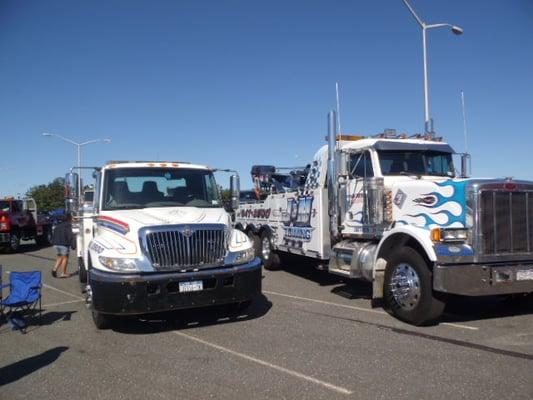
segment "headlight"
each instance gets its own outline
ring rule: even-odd
[[[255,256],[255,252],[251,242],[246,234],[236,229],[232,229],[229,240],[229,251],[225,258],[225,265],[234,265],[243,264],[249,262],[253,260]]]
[[[431,231],[431,236],[433,241],[438,242],[466,242],[468,238],[468,228],[436,228]]]
[[[9,224],[5,222],[1,222],[3,223],[0,223],[0,230],[8,230],[9,228]]]
[[[101,256],[98,257],[100,263],[109,269],[119,272],[130,272],[139,270],[135,259],[123,258],[112,258]]]
[[[249,248],[249,249],[237,252],[236,254],[235,261],[236,264],[240,264],[252,261],[254,259],[255,253],[253,248]]]
[[[240,251],[232,252],[230,252],[226,258],[226,264],[231,264],[235,265],[242,264],[249,262],[253,260],[255,256],[255,253],[253,248],[248,248],[248,249]]]

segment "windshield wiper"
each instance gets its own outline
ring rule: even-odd
[[[449,174],[451,173],[444,173],[432,172],[428,172],[427,175],[436,176],[448,177],[450,178],[454,176]]]
[[[402,171],[398,174],[405,176],[414,176],[419,179],[420,179],[422,175],[418,173],[410,172],[406,171]]]
[[[123,206],[117,206],[107,207],[106,210],[124,210],[139,209],[146,208],[145,206],[139,205],[125,205]]]

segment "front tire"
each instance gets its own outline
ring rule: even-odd
[[[278,270],[280,267],[280,258],[278,254],[274,252],[273,247],[271,234],[268,231],[264,231],[261,236],[261,245],[260,258],[262,259],[264,268],[268,270]]]
[[[237,303],[234,303],[229,306],[230,312],[234,313],[239,315],[247,310],[252,304],[253,300],[248,300]]]
[[[36,240],[37,245],[42,246],[47,246],[51,244],[52,236],[52,231],[50,227],[45,227],[44,230],[43,234],[41,236],[37,236],[35,240]]]
[[[402,321],[418,326],[429,324],[440,316],[444,310],[445,304],[434,296],[432,285],[432,275],[428,265],[421,255],[410,247],[403,247],[394,252],[388,259],[384,280],[384,299],[386,311]]]
[[[20,246],[20,238],[17,233],[11,233],[9,241],[8,251],[11,253],[13,253],[17,252]]]
[[[84,262],[82,257],[78,257],[78,275],[80,283],[83,284],[87,283],[87,271],[84,265]]]
[[[95,326],[98,330],[103,330],[108,329],[111,327],[112,323],[112,316],[98,312],[99,311],[92,310],[92,316],[93,322]]]

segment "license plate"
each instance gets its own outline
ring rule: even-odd
[[[192,292],[199,291],[203,290],[203,282],[201,281],[188,281],[184,282],[179,282],[179,292]]]
[[[531,270],[518,270],[516,274],[516,279],[517,281],[524,280],[533,280],[533,269]]]

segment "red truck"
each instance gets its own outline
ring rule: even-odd
[[[15,252],[19,249],[21,240],[35,240],[38,245],[45,245],[50,244],[52,232],[52,222],[48,216],[39,216],[37,212],[37,206],[35,200],[31,198],[18,199],[10,198],[0,199],[0,248],[6,249],[10,252]]]

